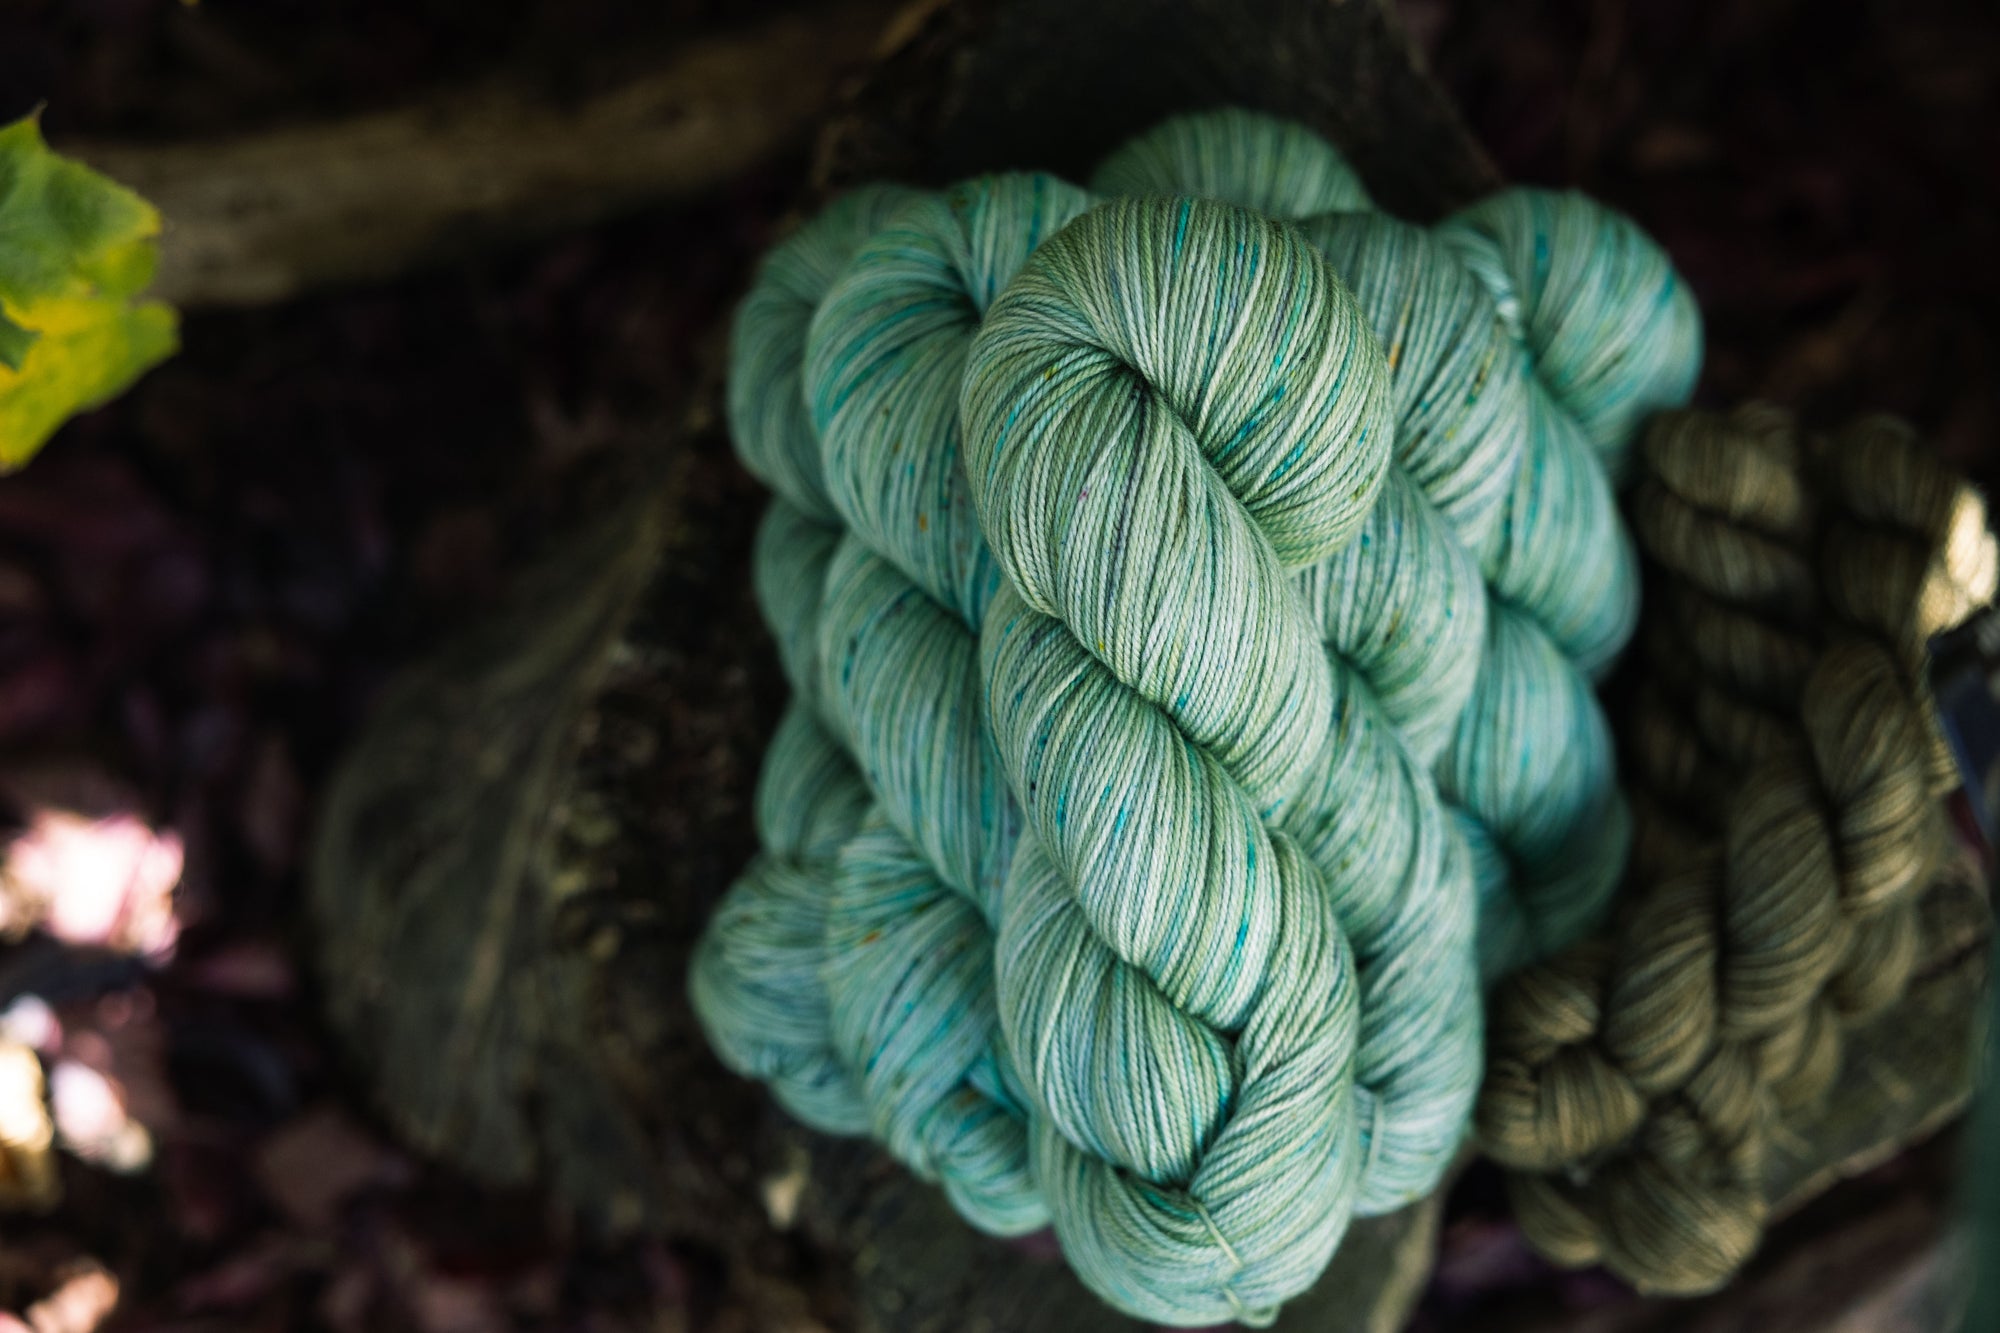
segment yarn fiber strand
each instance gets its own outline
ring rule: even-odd
[[[955,405],[966,353],[986,307],[1041,240],[1088,206],[1082,190],[1043,175],[982,177],[908,202],[863,243],[828,290],[807,331],[803,387],[834,503],[850,529],[828,571],[820,650],[822,698],[878,798],[880,816],[845,847],[827,913],[824,967],[836,1046],[855,1072],[883,1143],[925,1178],[939,1180],[962,1215],[989,1233],[1015,1235],[1047,1224],[993,997],[992,927],[1020,821],[987,731],[975,633],[999,579],[964,488]]]
[[[1319,873],[1277,822],[1297,802],[1332,735],[1332,682],[1320,639],[1285,571],[1327,557],[1356,535],[1378,490],[1389,450],[1385,364],[1343,288],[1298,234],[1260,216],[1203,200],[1116,200],[1084,215],[1041,249],[992,309],[972,352],[963,403],[967,472],[985,531],[1009,580],[989,612],[982,649],[995,733],[1029,826],[1007,886],[998,957],[1002,1022],[1036,1106],[1036,1162],[1065,1251],[1084,1280],[1131,1314],[1181,1324],[1264,1320],[1316,1278],[1347,1225],[1361,1165],[1353,1084],[1359,1007],[1353,957]]]
[[[1648,439],[1638,513],[1647,550],[1670,575],[1658,611],[1692,628],[1637,733],[1654,757],[1643,765],[1686,824],[1656,881],[1637,884],[1614,931],[1507,982],[1495,996],[1478,1130],[1489,1153],[1514,1168],[1509,1187],[1529,1237],[1562,1263],[1604,1262],[1643,1289],[1693,1293],[1719,1286],[1752,1251],[1762,1228],[1764,1151],[1788,1112],[1822,1094],[1839,1069],[1842,1028],[1900,996],[1917,954],[1916,901],[1938,867],[1947,840],[1937,797],[1945,787],[1923,674],[1925,643],[1993,596],[1996,556],[1980,500],[1898,424],[1874,418],[1842,431],[1815,456],[1797,446],[1783,420],[1757,409],[1726,424],[1693,413],[1662,419]],[[1701,800],[1688,779],[1701,771],[1736,776],[1727,801]],[[1794,592],[1816,565],[1816,623],[1802,622]],[[1799,685],[1788,717],[1777,702],[1789,682]]]
[[[1456,619],[1449,665],[1381,696],[1414,750],[1431,762],[1480,864],[1480,954],[1491,979],[1565,944],[1596,923],[1624,864],[1630,828],[1606,725],[1588,679],[1607,668],[1630,635],[1638,610],[1635,558],[1612,499],[1611,481],[1642,412],[1686,400],[1700,363],[1700,316],[1664,255],[1631,222],[1579,195],[1507,189],[1429,231],[1374,212],[1339,152],[1295,124],[1242,111],[1219,111],[1172,118],[1126,144],[1098,172],[1098,185],[1134,193],[1189,193],[1262,209],[1282,206],[1348,282],[1389,357],[1396,417],[1396,450],[1384,504],[1402,504],[1396,486],[1414,486],[1464,554],[1482,567],[1492,609]],[[1264,164],[1306,160],[1301,191],[1275,204]],[[1435,572],[1404,572],[1426,586],[1406,604],[1450,609]]]
[[[1340,152],[1305,128],[1240,110],[1168,121],[1115,152],[1084,190],[1043,174],[986,175],[934,192],[878,185],[837,200],[765,259],[733,325],[727,407],[738,454],[777,493],[758,536],[753,583],[794,697],[759,779],[760,852],[713,915],[689,981],[718,1054],[828,1133],[868,1133],[979,1229],[1010,1236],[1052,1223],[1070,1266],[1113,1306],[1160,1324],[1262,1323],[1319,1276],[1353,1216],[1388,1212],[1434,1191],[1460,1146],[1482,1078],[1482,981],[1559,948],[1595,923],[1625,859],[1631,826],[1593,684],[1626,642],[1636,608],[1635,559],[1611,495],[1638,414],[1684,397],[1699,361],[1699,323],[1666,258],[1626,220],[1577,196],[1510,190],[1431,229],[1380,215]]]

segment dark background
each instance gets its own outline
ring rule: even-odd
[[[154,1165],[129,1177],[66,1159],[67,1203],[47,1219],[0,1218],[0,1309],[23,1310],[93,1259],[123,1286],[115,1327],[135,1329],[648,1330],[742,1326],[731,1274],[712,1256],[661,1243],[592,1240],[536,1197],[495,1197],[398,1153],[379,1132],[313,1018],[312,983],[294,963],[300,841],[325,775],[385,674],[489,601],[552,531],[586,516],[592,472],[647,437],[715,359],[714,328],[805,166],[805,146],[699,201],[378,285],[246,312],[196,312],[185,321],[183,351],[116,404],[70,425],[25,472],[0,482],[0,792],[19,814],[45,798],[132,809],[186,841],[179,951],[163,971],[30,939],[0,954],[0,1006],[28,991],[48,998],[156,1138]],[[1983,480],[1993,478],[2000,404],[2000,23],[1989,0],[1405,1],[1401,12],[1470,125],[1513,180],[1582,187],[1633,214],[1662,241],[1700,295],[1710,333],[1704,402],[1772,395],[1820,423],[1866,408],[1905,413]],[[0,122],[42,103],[49,137],[204,138],[407,101],[434,86],[501,77],[576,97],[690,38],[783,7],[774,0],[351,0],[0,0]],[[1594,1278],[1558,1279],[1510,1245],[1476,1176],[1453,1204],[1433,1322],[1510,1286],[1545,1285],[1584,1308],[1619,1296]]]

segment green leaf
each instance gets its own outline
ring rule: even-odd
[[[7,317],[4,308],[0,306],[0,367],[18,371],[27,352],[38,336],[34,331],[20,326]]]
[[[134,301],[150,282],[156,266],[159,214],[137,194],[50,150],[41,135],[36,114],[0,128],[0,472],[21,466],[70,415],[105,403],[177,348],[177,317],[167,304]]]

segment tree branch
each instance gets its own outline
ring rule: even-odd
[[[148,197],[166,217],[156,294],[183,306],[269,304],[324,285],[391,277],[415,266],[706,191],[810,137],[843,69],[866,59],[892,9],[889,0],[845,0],[836,5],[780,16],[755,28],[690,43],[660,67],[613,90],[564,105],[506,86],[452,91],[404,108],[219,141],[160,145],[76,141],[61,148]]]

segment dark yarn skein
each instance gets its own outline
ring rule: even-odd
[[[1908,427],[1880,417],[1857,423],[1810,453],[1785,415],[1758,405],[1727,417],[1675,412],[1659,419],[1646,442],[1633,522],[1651,569],[1651,678],[1643,683],[1628,740],[1640,801],[1641,865],[1651,867],[1610,929],[1502,985],[1490,1009],[1488,1071],[1476,1122],[1486,1151],[1507,1166],[1514,1207],[1530,1240],[1559,1263],[1603,1263],[1643,1290],[1691,1294],[1719,1287],[1755,1248],[1765,1219],[1764,1153],[1786,1114],[1822,1095],[1840,1069],[1843,1027],[1888,1005],[1902,994],[1919,951],[1916,906],[1949,845],[1937,798],[1952,784],[1922,673],[1926,642],[1993,596],[1996,557],[1980,496],[1920,445]]]

